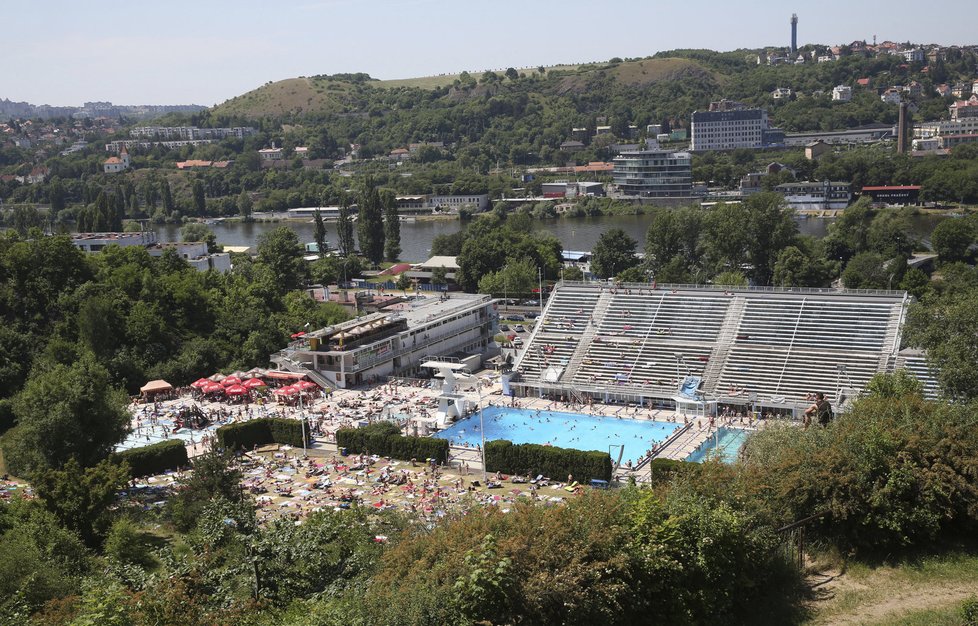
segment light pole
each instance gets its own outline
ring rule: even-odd
[[[483,403],[482,399],[481,388],[478,381],[476,386],[479,403],[480,434],[481,438],[481,459],[483,470],[483,484],[487,485],[487,473],[485,451],[485,438],[483,412]]]

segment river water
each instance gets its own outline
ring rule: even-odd
[[[609,215],[605,216],[540,220],[534,222],[534,229],[551,233],[561,241],[566,250],[590,251],[601,234],[610,228],[620,228],[639,243],[638,251],[644,247],[645,235],[653,216],[645,215]],[[236,246],[255,246],[260,235],[283,225],[293,228],[302,243],[314,241],[313,221],[256,222],[222,221],[209,226],[221,244]],[[459,220],[419,220],[401,222],[401,258],[416,263],[429,258],[432,239],[438,234],[458,232],[463,226]],[[832,220],[823,218],[796,217],[800,234],[824,237]],[[942,216],[918,215],[913,217],[914,233],[917,238],[928,238]],[[179,226],[171,225],[155,226],[161,241],[179,241]],[[336,246],[336,223],[326,222],[327,238],[331,245]]]

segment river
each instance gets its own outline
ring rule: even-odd
[[[612,215],[534,221],[534,229],[551,233],[561,241],[566,250],[590,251],[601,234],[610,228],[620,228],[639,243],[639,251],[644,247],[645,235],[653,216],[649,214],[637,215]],[[293,228],[302,243],[314,241],[314,224],[310,221],[255,222],[223,221],[210,225],[219,243],[234,246],[255,246],[260,235],[283,225]],[[415,263],[429,258],[431,243],[437,234],[458,232],[463,224],[457,220],[419,220],[401,222],[401,258]],[[796,217],[800,234],[824,237],[832,220],[823,218]],[[926,215],[913,216],[914,233],[917,238],[928,238],[942,216]],[[161,241],[179,241],[179,226],[173,225],[155,226]],[[331,245],[336,245],[336,223],[326,222],[327,238]]]

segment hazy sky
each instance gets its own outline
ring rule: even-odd
[[[366,72],[377,78],[401,78],[462,71],[606,60],[612,57],[639,57],[682,46],[723,50],[788,44],[790,13],[799,14],[799,44],[849,42],[856,39],[945,43],[978,43],[974,30],[978,4],[972,0],[824,0],[802,3],[732,0],[366,0],[132,0],[89,3],[63,0],[33,0],[3,8],[3,51],[0,55],[0,98],[51,105],[80,105],[83,101],[108,100],[118,104],[215,104],[271,81],[303,75]]]

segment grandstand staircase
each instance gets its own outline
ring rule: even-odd
[[[897,355],[900,349],[900,345],[906,305],[898,307],[893,307],[890,316],[883,342],[883,350],[880,356],[879,367],[879,371],[888,372],[894,371],[897,364]]]
[[[578,345],[563,372],[560,380],[568,383],[572,381],[585,357],[592,340],[597,333],[598,326],[606,313],[614,296],[609,290],[604,290],[599,297],[591,314],[592,322],[587,325],[579,340]]]
[[[744,296],[737,295],[732,300],[728,308],[720,331],[717,337],[716,346],[704,371],[702,389],[709,394],[719,394],[715,389],[731,348],[735,342],[747,301]]]

